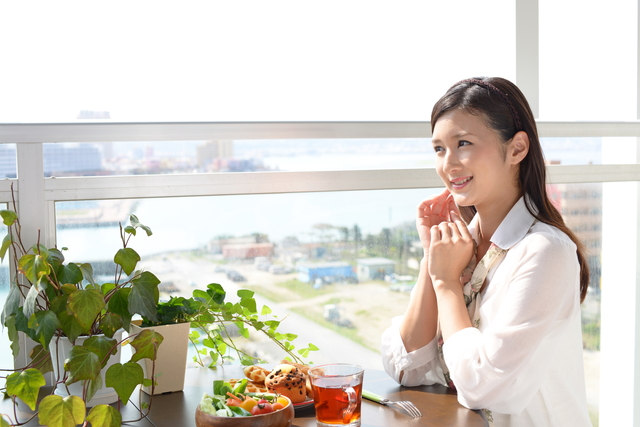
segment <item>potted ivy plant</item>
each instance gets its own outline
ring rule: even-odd
[[[122,343],[121,332],[130,328],[131,318],[137,314],[157,321],[158,287],[160,281],[151,272],[136,270],[140,256],[128,245],[131,237],[142,229],[150,236],[152,231],[131,214],[130,225],[120,228],[122,246],[113,257],[116,267],[113,283],[97,284],[93,277],[93,270],[91,264],[66,263],[62,250],[46,247],[38,242],[32,246],[27,246],[22,242],[20,221],[15,211],[2,209],[0,216],[9,230],[0,247],[0,257],[3,261],[10,247],[11,260],[17,273],[10,283],[10,289],[0,319],[8,331],[14,357],[20,351],[17,332],[23,332],[37,344],[30,355],[31,363],[7,376],[5,383],[5,394],[13,399],[16,405],[19,399],[36,412],[40,423],[49,426],[61,426],[60,414],[68,414],[78,424],[88,421],[95,427],[121,424],[121,416],[118,410],[108,404],[119,400],[126,404],[137,385],[153,385],[151,378],[144,378],[143,370],[137,362],[142,359],[154,360],[164,337],[150,329],[128,337],[128,343],[135,349],[130,360],[122,364],[117,357]],[[54,370],[54,391],[38,402],[39,389],[47,383],[43,374]],[[17,425],[24,423],[17,419],[11,421]],[[0,425],[7,425],[3,417]]]

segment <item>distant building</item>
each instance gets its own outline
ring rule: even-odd
[[[207,247],[208,251],[215,254],[222,254],[222,250],[223,246],[227,245],[236,244],[252,244],[257,242],[254,236],[246,237],[234,238],[236,237],[212,239],[208,242]]]
[[[562,193],[561,204],[561,212],[567,225],[577,236],[585,246],[587,259],[590,271],[590,286],[596,289],[600,289],[601,269],[602,234],[602,183],[577,183],[575,184],[559,184],[558,187]]]
[[[53,144],[43,144],[43,150],[44,172],[46,176],[55,176],[88,173],[102,170],[102,154],[99,148],[92,144]]]
[[[357,259],[357,276],[359,281],[374,280],[384,280],[385,276],[394,274],[395,270],[395,261],[386,258],[377,257],[373,258]]]
[[[18,175],[16,173],[17,169],[16,162],[16,151],[15,144],[0,144],[0,178],[14,178]]]
[[[323,263],[301,263],[297,265],[298,275],[299,280],[306,283],[314,283],[318,280],[320,280],[324,283],[345,282],[343,281],[353,282],[357,281],[357,277],[353,270],[352,266],[345,262],[327,262]]]
[[[212,141],[208,141],[203,144],[196,147],[198,167],[201,169],[207,169],[214,164],[214,159],[229,159],[234,157],[234,140],[214,140]]]
[[[222,246],[222,254],[225,259],[252,259],[258,257],[270,257],[272,254],[274,246],[272,243],[242,243],[238,244],[226,244]]]
[[[88,175],[102,170],[102,154],[100,148],[93,144],[64,144],[48,143],[43,145],[43,163],[45,176]],[[0,177],[7,177],[12,178],[16,177],[16,147],[12,144],[0,144]]]

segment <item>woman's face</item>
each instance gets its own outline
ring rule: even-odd
[[[439,175],[459,206],[474,206],[480,211],[484,205],[493,206],[506,200],[510,200],[518,194],[517,183],[517,166],[508,160],[509,154],[508,144],[503,144],[495,131],[487,127],[479,116],[473,115],[461,110],[452,110],[440,116],[435,125],[432,137],[432,142],[436,155],[436,168]]]

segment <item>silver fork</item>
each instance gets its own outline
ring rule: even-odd
[[[418,408],[410,401],[391,401],[387,399],[368,391],[364,390],[362,392],[362,397],[375,402],[386,406],[393,405],[398,406],[406,411],[410,415],[414,418],[418,418],[422,417],[422,415]]]

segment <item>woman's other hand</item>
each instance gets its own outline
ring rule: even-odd
[[[431,238],[431,227],[442,223],[451,221],[451,211],[458,212],[458,209],[449,190],[445,189],[442,193],[431,197],[425,200],[418,206],[417,211],[416,225],[420,240],[426,257],[428,254]]]
[[[451,217],[452,221],[444,221],[430,227],[430,244],[429,251],[428,268],[434,287],[440,286],[446,284],[451,284],[460,285],[460,276],[463,270],[469,263],[473,255],[474,247],[473,239],[466,225],[456,212],[451,212]]]

